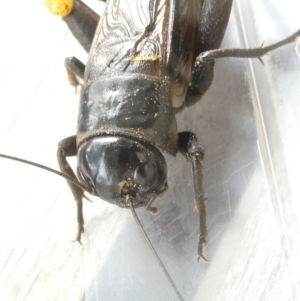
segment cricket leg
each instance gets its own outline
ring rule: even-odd
[[[258,48],[241,49],[237,48],[227,49],[219,49],[211,50],[200,53],[196,60],[195,66],[197,65],[201,66],[204,63],[220,58],[230,57],[241,58],[258,58],[261,62],[261,57],[274,50],[290,43],[294,42],[300,35],[300,29],[290,36],[276,43],[264,47],[262,46]]]
[[[199,212],[200,222],[200,236],[198,246],[198,262],[200,258],[207,260],[203,255],[204,251],[204,246],[206,242],[207,238],[206,210],[206,207],[204,195],[203,182],[202,163],[204,155],[203,149],[198,139],[194,133],[188,132],[180,132],[178,138],[178,146],[179,150],[186,158],[192,165],[192,169],[194,185],[195,199],[197,210]]]
[[[96,30],[98,24],[100,19],[99,15],[96,13],[80,0],[75,0],[74,3],[73,8],[70,14],[62,18],[67,24],[70,30],[74,36],[84,49],[89,53],[91,46]]]
[[[77,178],[74,172],[68,162],[66,158],[72,156],[77,156],[76,136],[72,136],[67,138],[66,138],[59,142],[57,153],[57,157],[60,169],[64,173],[74,178]],[[73,183],[69,181],[67,181],[75,200],[77,204],[77,210],[78,232],[75,240],[81,243],[81,236],[84,231],[84,224],[82,199],[84,198],[84,191]]]
[[[75,88],[80,85],[78,78],[82,79],[83,81],[84,77],[85,66],[80,60],[75,57],[69,57],[65,59],[65,67],[67,72],[68,78],[70,85],[74,86]]]

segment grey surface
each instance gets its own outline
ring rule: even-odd
[[[217,62],[213,85],[202,101],[178,116],[179,130],[193,130],[200,138],[205,149],[204,182],[208,211],[209,240],[204,253],[210,261],[197,263],[198,215],[194,212],[192,178],[188,163],[179,154],[176,159],[168,157],[169,177],[169,191],[156,203],[161,213],[153,217],[142,209],[138,209],[138,214],[158,252],[186,301],[193,300],[299,300],[300,205],[299,198],[300,141],[299,137],[300,121],[300,47],[298,42],[264,56],[264,66],[257,60],[222,59]],[[47,173],[0,159],[1,206],[0,215],[0,300],[82,300],[85,286],[85,300],[177,300],[139,231],[129,211],[120,209],[95,199],[93,204],[85,203],[86,233],[83,249],[70,243],[76,232],[75,206],[65,181]],[[56,142],[75,133],[78,97],[68,85],[63,65],[63,57],[75,55],[84,61],[86,56],[59,20],[50,16],[40,2],[35,4],[16,1],[3,3],[0,15],[2,41],[0,69],[0,152],[8,153],[56,167]],[[299,29],[299,0],[236,1],[223,46],[230,47],[253,47],[274,42]]]

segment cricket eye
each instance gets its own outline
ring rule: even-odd
[[[143,190],[150,188],[156,181],[157,179],[157,169],[154,163],[150,162],[144,162],[137,167],[134,174],[134,182],[139,185],[140,185]]]

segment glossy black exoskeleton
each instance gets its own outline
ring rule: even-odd
[[[156,212],[156,208],[152,207],[153,201],[167,189],[167,165],[161,150],[175,156],[180,151],[192,164],[196,204],[200,217],[200,237],[197,256],[202,257],[207,234],[205,202],[202,183],[202,171],[203,149],[195,134],[188,132],[177,133],[175,114],[199,101],[211,84],[213,77],[214,59],[222,57],[259,57],[270,51],[294,40],[300,34],[300,30],[286,39],[270,46],[254,49],[218,49],[223,38],[231,10],[232,0],[138,0],[108,0],[105,12],[101,18],[80,1],[76,0],[70,14],[63,17],[74,35],[89,54],[89,58],[86,66],[75,58],[66,58],[66,66],[71,84],[78,85],[77,77],[83,80],[78,122],[77,134],[60,142],[57,155],[61,170],[70,176],[76,176],[65,158],[76,155],[78,160],[77,174],[80,181],[89,187],[88,191],[104,200],[124,208],[145,206],[149,211]],[[69,182],[70,187],[77,202],[79,227],[77,239],[79,242],[83,229],[82,198],[84,197],[82,189]]]
[[[203,154],[202,147],[194,134],[186,132],[178,134],[175,116],[176,112],[197,101],[209,86],[212,76],[202,81],[201,85],[191,86],[192,71],[197,55],[202,51],[219,47],[225,31],[231,8],[231,2],[219,1],[224,9],[218,8],[218,14],[216,8],[210,12],[212,23],[219,22],[214,41],[205,39],[200,43],[210,25],[206,21],[201,24],[201,19],[207,18],[205,11],[207,10],[201,1],[109,1],[95,33],[98,18],[82,3],[76,0],[72,13],[64,18],[74,34],[89,53],[89,58],[86,67],[75,58],[66,59],[66,66],[72,83],[76,83],[76,75],[84,80],[79,111],[77,135],[64,140],[59,144],[58,159],[61,170],[69,175],[75,176],[66,160],[67,156],[77,156],[78,162],[77,173],[79,180],[90,188],[90,192],[109,202],[122,207],[137,207],[144,206],[153,213],[157,209],[151,206],[156,197],[161,195],[167,188],[167,169],[166,162],[160,150],[165,151],[173,155],[180,151],[192,162],[195,181],[196,202],[200,213],[201,223],[201,235],[198,254],[202,256],[206,236],[205,211],[201,169]],[[83,228],[82,203],[83,191],[74,184],[69,183],[78,205],[78,214],[79,229],[77,238],[79,241]],[[84,29],[83,23],[87,17],[89,21],[89,30]],[[213,69],[213,62],[209,62],[207,69]],[[196,77],[201,77],[201,71]]]

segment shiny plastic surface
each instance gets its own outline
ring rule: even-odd
[[[204,186],[207,199],[209,240],[204,253],[210,261],[197,263],[197,245],[199,232],[198,215],[193,209],[193,190],[190,166],[179,154],[176,159],[168,157],[169,191],[154,204],[161,210],[158,216],[152,216],[142,208],[138,210],[138,215],[157,251],[185,300],[298,300],[300,236],[299,225],[299,186],[297,180],[299,166],[300,92],[299,42],[280,48],[263,58],[264,66],[258,60],[236,59],[221,59],[217,61],[213,85],[200,103],[178,115],[179,130],[193,130],[201,139],[205,150],[204,165]],[[130,212],[98,202],[88,206],[89,216],[86,223],[85,264],[86,300],[177,300],[137,227]],[[298,1],[236,1],[222,47],[256,47],[273,43],[289,35],[300,27],[299,16],[300,7]]]

